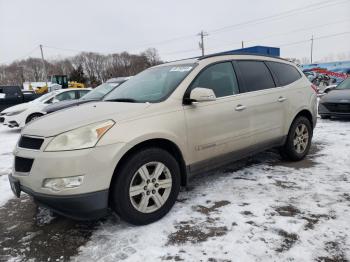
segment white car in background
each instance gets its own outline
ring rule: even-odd
[[[70,88],[68,89],[62,89],[53,91],[46,94],[30,102],[17,105],[8,108],[4,110],[0,113],[0,122],[7,126],[12,128],[17,127],[21,128],[31,121],[45,114],[42,110],[49,104],[67,100],[79,99],[90,91],[91,89],[83,88],[85,89],[77,88]]]

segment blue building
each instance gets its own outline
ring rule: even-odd
[[[252,46],[254,47],[249,47],[240,49],[232,50],[219,53],[220,54],[227,54],[242,53],[257,54],[275,56],[280,57],[280,48],[264,46]]]

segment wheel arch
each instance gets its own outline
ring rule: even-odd
[[[168,152],[173,155],[176,160],[179,164],[181,177],[180,176],[181,182],[181,186],[187,186],[187,169],[185,161],[182,153],[180,149],[173,141],[163,138],[155,138],[153,139],[149,139],[138,143],[126,151],[120,159],[115,167],[111,181],[111,185],[114,182],[112,182],[117,176],[117,172],[130,156],[141,150],[145,148],[154,147],[160,148]]]
[[[294,122],[297,117],[303,116],[307,118],[309,120],[312,127],[313,128],[314,128],[314,124],[313,117],[312,113],[307,109],[303,109],[297,113],[293,119],[293,120],[291,124]]]
[[[39,115],[40,117],[44,115],[43,113],[37,112],[33,112],[29,114],[25,119],[25,123],[27,124],[28,123],[30,118],[35,115]]]

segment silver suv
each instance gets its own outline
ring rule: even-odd
[[[304,74],[293,64],[282,59],[255,55],[214,55],[205,57],[168,63],[145,70],[110,93],[104,101],[90,103],[56,112],[34,121],[24,128],[14,153],[15,157],[13,172],[9,177],[12,189],[17,196],[23,191],[34,197],[36,201],[66,216],[78,219],[90,219],[103,216],[109,208],[113,210],[126,221],[133,224],[147,224],[160,219],[173,207],[181,186],[185,186],[190,176],[194,174],[205,174],[210,170],[267,149],[277,147],[285,158],[294,161],[302,160],[309,150],[316,121],[316,92]]]

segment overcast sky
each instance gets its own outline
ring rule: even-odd
[[[281,57],[310,58],[310,41],[296,44],[292,44],[310,39],[312,34],[317,38],[314,43],[314,61],[328,57],[336,59],[345,54],[350,60],[350,0],[295,0],[291,1],[281,0],[205,0],[179,0],[175,1],[159,0],[149,0],[145,1],[127,0],[122,1],[110,0],[0,0],[0,63],[8,63],[21,58],[41,56],[37,45],[43,44],[46,58],[51,59],[72,56],[80,51],[93,51],[105,54],[124,51],[137,53],[149,47],[157,48],[162,59],[171,60],[200,55],[198,44],[199,38],[196,34],[203,30],[210,34],[205,39],[206,53],[236,49],[241,47],[241,41],[245,40],[245,46],[262,45],[281,46]],[[253,22],[246,22],[283,13],[281,16]],[[330,37],[323,37],[345,32],[349,33]],[[298,8],[298,12],[285,13]],[[55,47],[60,49],[48,48]]]

